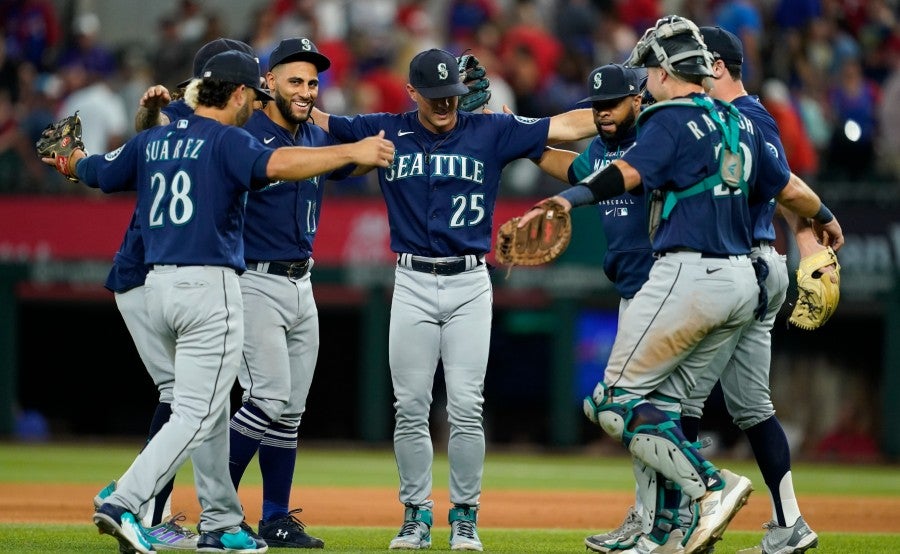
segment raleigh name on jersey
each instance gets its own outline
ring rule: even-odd
[[[745,116],[739,116],[740,146],[744,155],[743,176],[749,187],[749,199],[738,189],[721,184],[709,191],[679,199],[668,219],[661,220],[653,244],[654,250],[660,252],[686,248],[701,252],[724,255],[749,254],[752,245],[750,204],[771,201],[788,182],[789,171],[774,155],[754,126]],[[704,110],[693,106],[672,104],[644,113],[640,119],[637,142],[622,158],[640,173],[644,187],[649,190],[683,191],[720,172],[719,154],[722,148],[722,135],[717,125]],[[725,103],[715,101],[724,120],[727,116]]]

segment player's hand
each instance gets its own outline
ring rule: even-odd
[[[544,213],[543,209],[536,205],[534,208],[530,209],[527,213],[522,216],[517,225],[518,229],[524,227],[533,219],[540,216]],[[557,202],[564,208],[565,212],[571,212],[571,205],[568,200],[560,196],[554,196],[544,200],[552,200]]]
[[[514,112],[510,109],[508,105],[504,104],[503,103],[502,109],[504,114],[513,115],[514,115]],[[495,112],[485,106],[482,110],[483,115],[484,114],[492,114]]]
[[[158,110],[168,105],[171,101],[171,96],[167,88],[162,85],[153,85],[147,89],[140,99],[139,105],[149,110]]]
[[[354,151],[356,158],[354,161],[357,165],[366,166],[375,166],[385,168],[389,167],[393,162],[395,151],[394,145],[391,141],[384,138],[385,133],[383,130],[377,135],[365,138],[356,144],[360,147]]]
[[[832,221],[826,224],[822,224],[814,221],[812,223],[814,231],[820,242],[826,246],[831,246],[836,253],[844,244],[844,236],[840,225],[836,217]]]

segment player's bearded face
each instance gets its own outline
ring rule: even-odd
[[[318,94],[318,73],[313,64],[306,62],[292,62],[275,67],[275,77],[270,83],[277,108],[282,117],[288,122],[294,124],[304,123],[309,119]]]
[[[634,102],[634,96],[629,96],[618,100],[597,101],[592,104],[594,119],[598,133],[605,141],[615,141],[626,135],[634,124],[636,116],[633,108]]]

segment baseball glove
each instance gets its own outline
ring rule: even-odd
[[[43,158],[54,158],[56,170],[72,182],[79,182],[70,170],[69,160],[74,150],[79,149],[84,150],[84,144],[82,140],[82,126],[77,110],[74,115],[69,116],[47,126],[36,144],[36,149],[39,156]]]
[[[489,88],[490,82],[486,75],[486,71],[475,56],[466,54],[457,59],[461,82],[467,86],[470,91],[460,96],[458,109],[464,111],[472,112],[482,107],[490,100],[491,92]]]
[[[826,249],[801,259],[797,273],[798,298],[788,322],[802,329],[813,330],[823,325],[835,311],[839,301],[840,293],[840,266],[833,250],[829,246]],[[836,266],[832,273],[825,273],[820,270],[830,265]],[[832,283],[832,274],[836,281]]]
[[[557,201],[546,199],[533,207],[542,211],[541,215],[531,220],[522,228],[517,227],[520,217],[514,217],[500,226],[497,236],[495,258],[499,264],[533,266],[550,262],[560,256],[565,250],[570,242],[572,231],[570,214]]]

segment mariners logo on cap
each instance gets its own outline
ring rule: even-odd
[[[594,84],[593,88],[598,91],[602,86],[602,74],[601,72],[597,72],[594,77]]]

